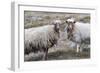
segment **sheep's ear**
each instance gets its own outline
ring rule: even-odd
[[[68,21],[65,22],[68,23]]]

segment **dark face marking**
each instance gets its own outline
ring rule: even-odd
[[[67,25],[68,23],[67,29],[67,31],[68,37],[67,37],[70,41],[73,37],[73,34],[75,21],[74,22],[70,22],[66,21]]]
[[[55,31],[59,33],[60,26],[59,28],[59,25],[61,24],[55,23],[54,26]]]

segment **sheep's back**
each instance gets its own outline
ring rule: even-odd
[[[43,49],[49,48],[53,46],[55,44],[56,44],[58,37],[58,32],[57,34],[54,30],[54,25],[47,25],[49,26],[44,26],[35,28],[25,29],[25,41],[26,47],[29,47],[29,49],[32,49],[33,48],[38,50]],[[31,45],[31,48],[30,47]]]
[[[79,42],[85,41],[86,40],[87,42],[88,38],[90,42],[90,24],[86,23],[82,23],[78,22],[75,24],[74,34],[73,32],[74,36],[74,39],[73,37],[74,41]]]

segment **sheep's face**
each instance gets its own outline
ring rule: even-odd
[[[67,25],[67,36],[69,37],[67,37],[70,41],[73,37],[73,33],[75,24],[75,20],[71,19],[69,19],[66,21]]]
[[[59,33],[60,25],[62,24],[60,20],[56,20],[53,22],[54,28],[54,30]]]

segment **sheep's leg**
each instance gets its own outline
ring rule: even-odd
[[[46,53],[44,51],[42,60],[45,60],[45,57]]]
[[[46,50],[45,60],[47,60],[48,56],[48,50]]]
[[[84,45],[85,44],[81,44],[80,46],[80,50],[78,51],[82,52],[83,49],[82,49]]]
[[[47,60],[48,50],[47,48],[44,52],[43,56],[43,60]]]
[[[78,43],[76,46],[76,52],[79,53],[80,51],[80,47]]]
[[[80,45],[78,43],[76,46],[76,56],[79,57],[80,56],[79,52],[80,54]]]

